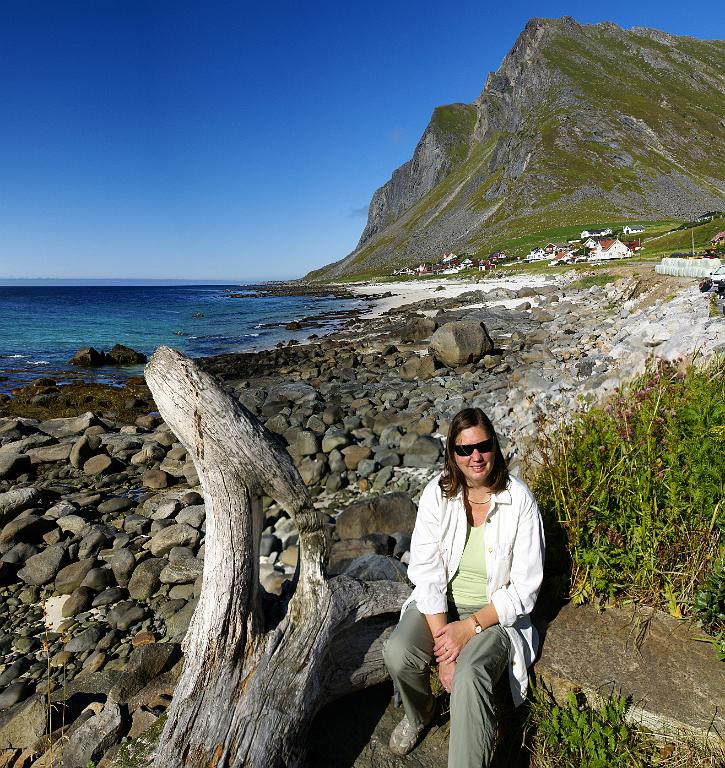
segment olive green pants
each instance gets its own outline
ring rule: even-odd
[[[448,768],[486,768],[491,762],[496,726],[496,714],[493,689],[510,661],[511,642],[505,630],[499,625],[493,625],[471,639],[465,646],[457,659],[450,700],[450,730]],[[406,609],[399,623],[384,648],[384,659],[388,670],[399,691],[406,714],[410,723],[416,725],[429,719],[434,703],[430,688],[429,665],[432,659],[434,642],[425,618],[413,601]],[[454,607],[449,605],[449,620],[466,618],[477,608],[461,608],[459,617]]]

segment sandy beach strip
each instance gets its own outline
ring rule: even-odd
[[[516,290],[526,287],[537,287],[557,281],[556,276],[540,275],[522,275],[503,278],[487,278],[479,282],[469,279],[431,279],[386,283],[363,283],[348,285],[352,293],[364,297],[390,292],[391,296],[374,300],[372,308],[360,316],[363,320],[378,317],[390,310],[432,298],[446,299],[456,297],[464,293],[477,290],[487,292],[502,288]],[[520,300],[513,299],[514,304]]]

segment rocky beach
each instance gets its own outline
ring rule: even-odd
[[[366,579],[405,580],[407,556],[418,494],[439,466],[448,423],[461,407],[480,406],[492,418],[515,473],[525,475],[536,467],[536,433],[607,397],[645,368],[651,356],[687,360],[725,350],[725,326],[691,280],[658,275],[649,267],[630,266],[583,278],[581,273],[352,286],[351,291],[373,302],[332,335],[259,352],[219,355],[198,361],[285,445],[318,507],[326,513],[333,542],[328,571]],[[53,381],[39,380],[0,406],[0,480],[0,767],[54,766],[62,733],[64,766],[113,766],[124,743],[155,727],[170,702],[183,660],[181,644],[200,593],[204,560],[205,498],[185,449],[157,414],[151,395],[140,380],[110,396],[77,394],[71,406]],[[298,535],[286,511],[267,498],[260,553],[260,582],[270,596],[290,589],[298,557]],[[34,405],[33,413],[18,414],[19,401]]]

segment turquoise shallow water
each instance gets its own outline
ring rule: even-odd
[[[61,382],[80,377],[85,380],[118,383],[141,372],[141,366],[74,370],[67,362],[79,348],[88,346],[107,351],[117,342],[151,355],[160,344],[169,345],[193,357],[265,349],[292,338],[303,340],[313,333],[321,335],[334,329],[338,323],[333,313],[362,306],[362,301],[323,297],[289,296],[251,297],[261,286],[183,285],[179,286],[68,286],[0,287],[0,376],[0,392],[39,377],[51,377]],[[325,316],[324,327],[303,331],[287,331],[282,324],[313,315]],[[247,294],[248,298],[230,298],[230,292]]]

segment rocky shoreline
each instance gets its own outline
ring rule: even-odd
[[[330,572],[370,578],[403,579],[417,496],[439,463],[448,422],[462,406],[479,405],[492,417],[515,471],[524,472],[535,460],[535,439],[541,423],[554,425],[581,407],[605,397],[644,367],[651,353],[671,359],[725,350],[725,328],[721,319],[709,317],[707,301],[690,282],[644,272],[587,287],[563,276],[545,280],[538,287],[487,280],[453,296],[433,291],[422,302],[389,308],[383,315],[354,317],[343,331],[302,346],[293,344],[264,352],[218,356],[199,361],[285,444],[316,503],[327,512],[333,535]],[[121,744],[152,726],[168,705],[182,664],[181,643],[199,595],[204,555],[205,507],[195,468],[142,389],[106,408],[82,409],[83,397],[77,397],[77,415],[48,418],[13,415],[0,418],[0,746],[0,765],[50,765],[46,699],[54,701],[53,730],[64,719],[64,759],[69,766],[110,765]],[[297,561],[297,533],[285,511],[266,499],[259,579],[270,596],[289,590]],[[47,382],[33,396],[50,395],[44,406],[48,415],[64,391]]]

